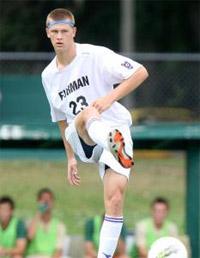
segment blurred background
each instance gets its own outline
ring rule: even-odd
[[[38,190],[42,187],[49,186],[56,194],[55,213],[65,223],[68,235],[82,237],[85,221],[88,217],[103,213],[102,184],[98,176],[97,167],[80,164],[82,183],[81,187],[73,189],[66,184],[66,163],[62,142],[56,125],[51,123],[48,104],[41,83],[40,74],[44,68],[54,56],[50,42],[46,37],[45,28],[46,15],[54,8],[68,8],[74,13],[78,30],[76,41],[80,43],[87,43],[106,46],[143,64],[148,70],[150,75],[147,81],[133,93],[121,101],[132,113],[134,123],[133,136],[135,143],[135,156],[136,164],[131,178],[125,206],[125,212],[126,222],[129,234],[133,236],[136,222],[149,214],[149,204],[155,196],[163,196],[169,199],[171,206],[169,217],[178,225],[180,235],[186,235],[190,237],[193,258],[200,258],[200,241],[199,236],[200,222],[200,149],[199,145],[200,131],[200,1],[168,0],[110,0],[105,1],[91,0],[24,0],[0,0],[0,162],[0,195],[11,195],[17,203],[16,214],[26,220],[34,215],[36,208],[35,197]]]

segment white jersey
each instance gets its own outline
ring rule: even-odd
[[[50,64],[46,67],[42,73],[42,82],[50,105],[52,121],[55,122],[63,120],[66,120],[68,124],[72,122],[76,116],[80,112],[94,101],[97,99],[106,95],[113,89],[113,86],[120,83],[131,76],[140,66],[142,65],[128,58],[115,53],[108,48],[86,44],[76,44],[76,56],[71,63],[61,70],[58,70],[55,57]],[[131,125],[132,121],[131,116],[128,110],[118,102],[114,102],[110,108],[102,113],[101,116],[103,120],[108,121],[114,125],[125,124]]]

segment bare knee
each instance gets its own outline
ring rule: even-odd
[[[93,107],[88,107],[85,109],[80,113],[79,113],[75,119],[75,123],[77,127],[85,128],[88,121],[92,118],[99,118],[99,116],[100,116],[98,111]]]
[[[94,145],[94,143],[89,136],[87,130],[87,124],[89,120],[90,122],[92,118],[99,118],[100,115],[99,114],[97,110],[93,107],[87,107],[87,108],[82,111],[82,112],[77,115],[75,119],[75,123],[76,129],[80,137],[89,145]]]
[[[82,116],[82,118],[86,124],[91,118],[98,118],[100,117],[99,113],[96,108],[92,107],[88,107],[80,113],[80,116]]]

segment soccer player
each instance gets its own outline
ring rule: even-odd
[[[157,197],[152,201],[151,206],[151,216],[147,218],[143,219],[137,223],[135,231],[135,241],[136,245],[133,249],[131,257],[134,258],[140,257],[143,258],[147,258],[148,256],[148,252],[153,243],[158,239],[162,237],[170,236],[174,237],[178,237],[178,231],[177,227],[174,223],[167,219],[167,218],[169,211],[169,202],[165,198],[159,197]]]
[[[119,100],[134,90],[147,78],[148,74],[146,70],[142,65],[127,58],[119,55],[104,47],[87,44],[77,44],[74,39],[76,34],[75,20],[73,15],[68,9],[55,9],[48,14],[46,21],[46,31],[55,51],[56,56],[44,70],[42,74],[42,81],[50,105],[52,121],[58,123],[64,144],[68,160],[68,179],[71,185],[80,185],[80,177],[78,173],[76,155],[84,162],[98,163],[100,175],[103,181],[104,187],[105,218],[101,230],[98,254],[98,258],[108,258],[112,257],[115,250],[123,223],[123,201],[131,166],[133,165],[132,150],[133,149],[130,128],[132,123],[130,114],[127,109],[117,102]],[[112,87],[117,84],[117,87]]]
[[[27,258],[34,258],[43,257],[48,258],[52,257],[57,258],[61,258],[63,254],[63,245],[66,231],[64,225],[57,217],[53,215],[53,209],[55,197],[51,189],[47,188],[43,188],[38,191],[37,198],[38,209],[36,214],[30,222],[28,226],[27,239],[28,237],[28,243],[26,255]]]
[[[16,217],[14,213],[15,208],[15,204],[12,198],[8,196],[1,196],[0,199],[0,257],[4,257],[4,258],[8,257],[13,258],[20,258],[24,257],[25,251],[26,246],[27,242],[26,238],[27,234],[25,225],[24,221]]]

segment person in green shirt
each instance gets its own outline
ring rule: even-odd
[[[99,240],[101,227],[104,219],[104,215],[100,216],[96,216],[87,220],[85,226],[85,258],[97,258],[97,252],[99,244]],[[114,258],[128,258],[128,256],[126,254],[126,247],[125,243],[126,233],[126,228],[124,224],[123,224],[121,232],[120,237],[117,248]]]
[[[160,197],[156,197],[151,204],[151,216],[140,221],[136,224],[135,233],[135,247],[133,248],[131,257],[134,258],[147,258],[148,254],[148,251],[153,243],[159,238],[167,236],[178,237],[178,231],[177,227],[174,223],[167,219],[167,218],[169,211],[169,203],[167,199]]]
[[[46,188],[42,188],[37,195],[37,204],[38,208],[37,212],[35,216],[31,221],[28,227],[28,239],[29,241],[27,251],[27,257],[31,258],[42,257],[48,257],[59,258],[62,256],[64,240],[65,236],[65,226],[58,218],[54,217],[52,213],[54,201],[54,194],[50,189]]]
[[[26,238],[26,230],[25,225],[23,221],[14,216],[14,211],[15,205],[13,199],[8,196],[3,196],[1,197],[0,198],[0,257],[6,257],[19,258],[23,257],[25,250],[27,241]]]

